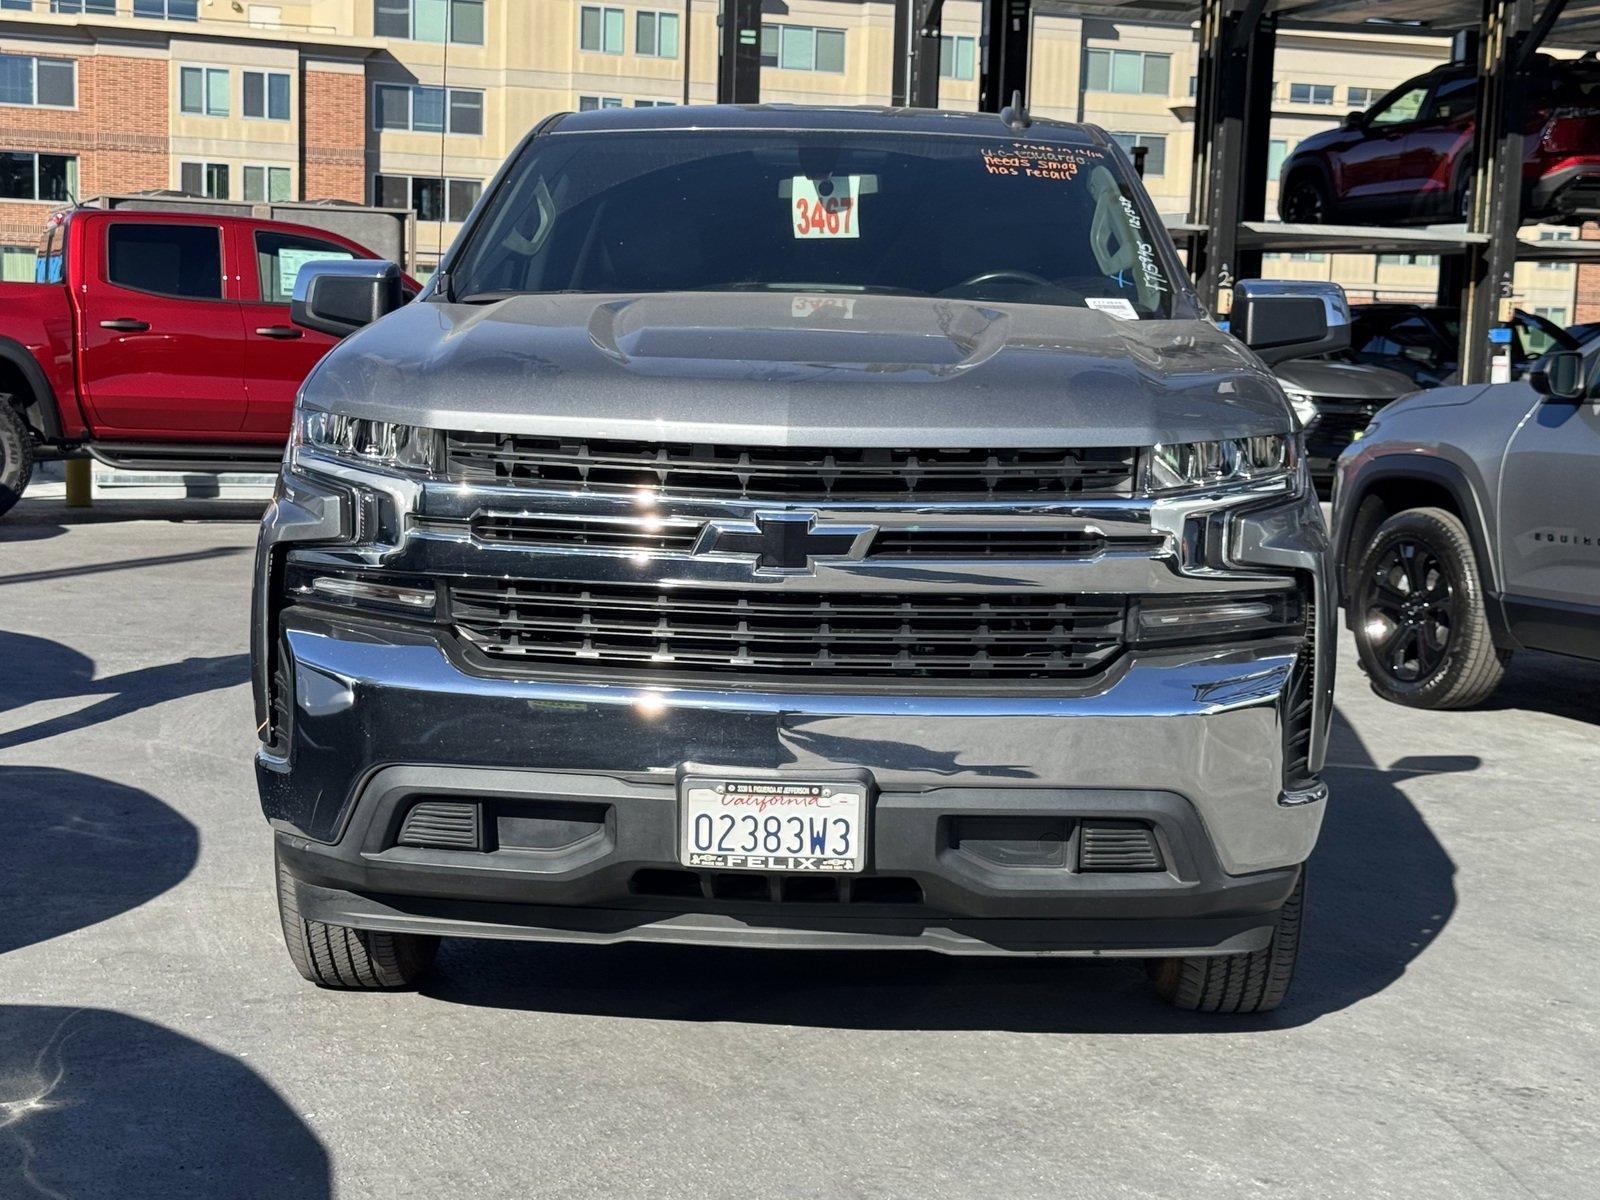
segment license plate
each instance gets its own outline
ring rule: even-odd
[[[866,817],[865,791],[861,784],[691,779],[684,782],[680,806],[680,862],[687,867],[753,871],[838,873],[863,871],[865,865]]]

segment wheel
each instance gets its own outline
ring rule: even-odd
[[[1387,519],[1376,531],[1349,575],[1355,638],[1360,661],[1376,694],[1399,704],[1428,709],[1464,708],[1483,702],[1500,682],[1510,654],[1495,647],[1485,613],[1481,579],[1468,533],[1456,515],[1437,507],[1406,510]]]
[[[410,986],[430,968],[437,953],[439,938],[420,935],[357,930],[302,918],[299,913],[292,878],[280,860],[276,865],[278,909],[289,955],[300,975],[321,987],[355,990],[384,990]]]
[[[1191,1011],[1231,1013],[1259,1013],[1274,1010],[1287,996],[1293,977],[1301,936],[1306,871],[1303,866],[1292,893],[1279,911],[1268,945],[1260,950],[1229,955],[1173,957],[1151,960],[1148,967],[1158,993],[1175,1007]]]
[[[1304,173],[1294,177],[1288,182],[1280,207],[1284,221],[1293,224],[1326,224],[1331,218],[1332,203],[1326,186],[1316,174]]]
[[[34,457],[33,435],[17,410],[9,401],[9,397],[0,394],[0,515],[4,514],[18,502],[31,479]]]

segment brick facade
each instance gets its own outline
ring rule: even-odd
[[[76,110],[0,106],[0,150],[76,154],[79,195],[168,187],[169,75],[166,60],[101,54],[80,56],[77,60],[78,104]],[[48,215],[59,204],[0,201],[0,243],[31,245],[36,242]]]
[[[365,170],[366,74],[318,69],[317,63],[305,62],[302,69],[301,126],[302,187],[304,199],[338,199],[361,203],[366,201]]]
[[[1580,323],[1600,321],[1600,263],[1581,263],[1576,270],[1575,300],[1573,322]],[[1579,235],[1583,240],[1600,240],[1600,227],[1590,223],[1583,226]]]

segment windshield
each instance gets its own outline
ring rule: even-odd
[[[519,293],[720,290],[866,292],[1091,307],[1123,320],[1171,316],[1174,286],[1156,239],[1163,239],[1122,162],[1109,149],[1077,143],[1029,143],[1004,137],[766,131],[554,134],[535,139],[516,161],[451,270],[452,294],[469,303]]]

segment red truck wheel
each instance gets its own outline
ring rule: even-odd
[[[20,499],[30,480],[33,466],[33,441],[31,432],[17,411],[4,396],[0,396],[0,515],[4,514]]]

